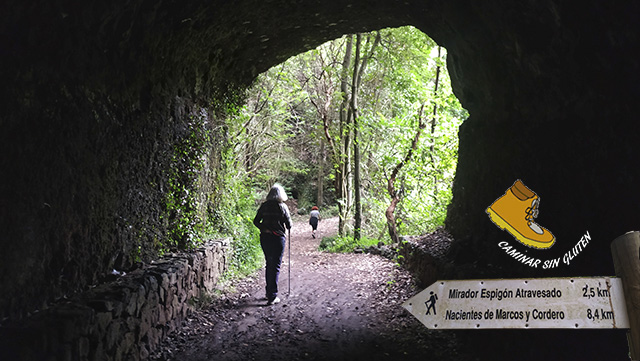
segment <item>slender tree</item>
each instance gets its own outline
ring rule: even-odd
[[[436,141],[435,137],[436,123],[438,104],[437,99],[437,95],[439,82],[440,72],[440,67],[439,64],[436,68],[436,73],[434,90],[433,95],[434,101],[432,115],[430,135],[431,135],[431,142],[429,154],[431,162],[434,168],[434,170],[438,168],[436,166],[435,155],[435,145]],[[438,194],[438,178],[437,171],[434,171],[434,194]],[[438,46],[438,60],[441,56],[441,48],[442,47]]]
[[[354,164],[354,192],[355,200],[354,231],[354,239],[358,242],[361,237],[362,218],[361,193],[361,184],[360,165],[361,159],[358,135],[358,129],[359,125],[358,120],[358,96],[361,65],[360,64],[360,57],[362,34],[358,33],[356,36],[356,46],[355,59],[353,68],[353,72],[351,92],[351,109],[353,116]]]
[[[354,151],[354,196],[355,200],[354,229],[354,238],[357,242],[361,239],[362,217],[361,186],[361,159],[359,135],[359,130],[360,126],[359,121],[358,94],[359,95],[363,75],[367,67],[368,60],[372,58],[375,51],[381,40],[381,33],[378,31],[367,55],[360,59],[362,36],[361,32],[356,35],[356,52],[353,70],[353,76],[351,92],[351,111],[353,114],[353,129]]]
[[[337,164],[334,166],[337,168],[336,179],[336,197],[338,202],[339,218],[339,225],[338,234],[343,237],[345,233],[345,223],[350,205],[349,196],[349,177],[350,161],[349,152],[351,140],[350,136],[351,132],[351,123],[350,98],[347,90],[349,84],[348,71],[352,60],[353,36],[348,34],[345,46],[345,53],[342,64],[340,79],[340,91],[341,101],[339,110],[340,122],[339,124],[341,147]]]
[[[325,148],[325,143],[321,138],[320,143],[320,148],[318,160],[318,170],[316,178],[317,193],[316,194],[316,205],[323,206],[324,200],[324,181],[325,175],[324,166],[326,161]]]
[[[396,221],[394,212],[402,196],[402,190],[396,189],[395,185],[398,175],[401,170],[411,159],[418,145],[422,132],[426,127],[426,123],[423,119],[423,115],[424,103],[420,109],[418,117],[418,129],[417,129],[412,142],[405,156],[394,168],[387,182],[387,191],[391,199],[391,201],[385,212],[389,234],[393,244],[399,243]]]

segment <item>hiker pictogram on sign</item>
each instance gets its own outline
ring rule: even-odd
[[[430,299],[425,302],[426,307],[427,307],[426,311],[426,315],[429,315],[431,309],[433,310],[433,314],[436,315],[436,312],[435,305],[438,298],[437,295],[436,296],[432,290],[430,293]]]

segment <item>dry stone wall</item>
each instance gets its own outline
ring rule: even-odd
[[[227,266],[229,239],[210,241],[201,248],[189,253],[168,255],[153,263],[123,276],[119,276],[117,280],[101,284],[78,297],[61,302],[50,308],[39,312],[20,325],[3,325],[0,329],[0,354],[1,360],[145,360],[165,336],[176,329],[193,308],[199,299],[213,292],[221,275]]]

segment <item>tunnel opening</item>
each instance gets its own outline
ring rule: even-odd
[[[418,29],[409,26],[400,28],[389,28],[361,34],[358,65],[366,68],[357,91],[360,143],[363,162],[359,164],[361,191],[364,203],[362,231],[374,245],[381,239],[389,240],[389,219],[384,215],[391,202],[395,202],[392,214],[396,234],[409,235],[428,233],[443,225],[457,162],[457,129],[467,115],[452,91],[446,65],[446,51]],[[236,154],[253,186],[263,190],[275,182],[281,182],[296,198],[294,213],[307,214],[313,205],[322,207],[325,215],[340,216],[346,223],[342,235],[353,236],[355,153],[352,107],[356,36],[346,35],[305,53],[292,57],[259,76],[247,93],[247,102],[238,117],[236,129],[231,132],[245,139],[236,142]]]

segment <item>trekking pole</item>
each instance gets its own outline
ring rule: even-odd
[[[288,270],[288,297],[290,296],[291,286],[291,241],[290,228],[288,231],[288,239],[289,237],[288,244]]]

